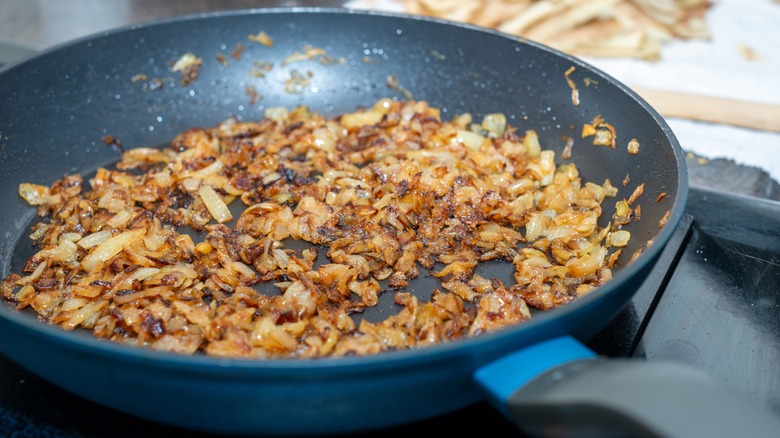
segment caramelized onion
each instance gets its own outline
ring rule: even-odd
[[[628,200],[620,200],[608,228],[598,226],[604,199],[618,194],[612,184],[583,181],[575,164],[558,164],[555,152],[543,145],[535,129],[519,134],[502,113],[486,114],[479,125],[468,112],[446,121],[426,102],[381,100],[371,107],[328,119],[304,108],[267,108],[264,120],[249,122],[230,119],[212,128],[194,128],[181,133],[166,150],[139,148],[126,151],[115,169],[101,168],[83,189],[80,176],[66,176],[49,187],[22,183],[18,194],[48,220],[35,225],[31,237],[40,249],[19,272],[0,282],[3,298],[19,308],[30,307],[45,319],[68,330],[80,327],[114,342],[176,353],[258,358],[360,355],[427,346],[500,330],[531,318],[530,308],[548,310],[577,299],[611,278],[611,269],[631,235],[620,227],[640,215],[631,205],[642,195],[643,185]],[[481,263],[499,259],[514,266],[514,284],[476,274]],[[385,294],[393,294],[396,310],[371,323],[360,316]],[[614,130],[599,117],[582,130],[600,143],[614,142]],[[410,293],[415,278],[424,273],[440,282],[427,301]],[[198,64],[193,56],[185,55],[173,68],[183,72]],[[314,50],[305,56],[323,56]]]

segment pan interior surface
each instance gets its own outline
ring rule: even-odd
[[[0,352],[52,382],[85,397],[139,417],[196,430],[245,434],[320,434],[374,429],[434,416],[466,405],[482,397],[470,376],[477,367],[517,349],[554,336],[569,334],[585,340],[597,332],[621,309],[648,271],[682,215],[688,185],[683,157],[673,133],[657,113],[623,85],[581,61],[536,44],[483,29],[403,15],[340,10],[299,8],[242,11],[193,16],[108,32],[51,49],[0,74],[0,150],[7,167],[0,177],[3,277],[18,269],[34,251],[27,237],[36,212],[19,197],[15,188],[26,182],[48,185],[65,174],[89,174],[118,160],[119,154],[105,138],[121,139],[122,148],[167,146],[178,133],[193,127],[212,127],[227,119],[260,120],[268,108],[304,106],[329,117],[369,106],[383,98],[424,100],[441,110],[443,120],[468,112],[478,121],[486,114],[501,112],[518,131],[537,130],[541,144],[560,155],[568,138],[575,139],[571,158],[585,181],[611,181],[621,194],[604,205],[606,220],[619,201],[644,183],[642,219],[627,226],[634,237],[624,252],[613,280],[592,294],[520,326],[477,338],[415,351],[392,352],[375,357],[331,359],[316,361],[251,361],[159,354],[97,341],[82,333],[63,333],[5,305],[0,306],[0,328],[10,335],[0,339]],[[599,115],[617,129],[616,148],[595,146],[579,132]],[[203,65],[196,78],[186,83],[171,67],[188,52],[202,58]],[[295,59],[309,47],[321,49],[328,57]],[[269,46],[246,39],[263,31],[274,41]],[[429,296],[436,279],[418,283],[419,296]],[[307,85],[290,90],[290,77],[305,75]],[[642,145],[639,154],[629,154],[626,146],[634,138]],[[64,365],[55,373],[44,365],[55,356]],[[579,104],[574,104],[568,78],[578,84]],[[263,98],[253,101],[247,90],[256,90]],[[645,252],[629,265],[629,257],[641,249]],[[486,268],[495,276],[507,276],[495,267]],[[259,76],[258,66],[273,65]],[[160,400],[177,400],[175,407]]]

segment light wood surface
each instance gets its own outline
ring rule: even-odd
[[[690,119],[699,121],[724,124],[766,131],[780,132],[780,105],[757,102],[752,102],[726,98],[707,96],[695,94],[646,88],[637,86],[631,88],[648,102],[655,109],[665,117]]]

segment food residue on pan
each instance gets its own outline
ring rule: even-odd
[[[250,73],[251,77],[261,78],[265,78],[266,74],[271,72],[273,69],[273,65],[271,62],[261,61],[256,61],[253,63],[253,67]]]
[[[545,148],[534,130],[517,131],[502,113],[489,114],[477,122],[466,112],[446,122],[427,102],[381,100],[371,107],[328,119],[305,108],[268,108],[264,119],[254,123],[230,119],[213,128],[193,128],[179,134],[166,149],[139,148],[125,151],[115,169],[101,168],[91,180],[69,174],[50,186],[23,184],[19,193],[46,219],[33,225],[31,237],[39,251],[17,272],[0,282],[2,297],[20,308],[32,308],[42,319],[69,330],[81,327],[113,342],[171,352],[232,357],[314,357],[360,355],[420,347],[488,333],[530,319],[532,308],[548,310],[577,299],[611,278],[611,268],[632,236],[620,226],[631,219],[630,201],[621,200],[609,226],[598,226],[604,199],[618,195],[608,179],[602,183],[582,180],[576,165],[557,163],[555,151]],[[514,266],[514,284],[477,275],[477,266],[491,260],[501,260]],[[414,295],[407,288],[423,269],[441,281],[428,300]],[[361,313],[375,306],[382,295],[390,295],[398,310],[376,323],[360,318]],[[291,241],[308,242],[309,246],[292,250]],[[642,195],[638,188],[630,200]]]
[[[602,146],[606,146],[615,149],[616,147],[616,132],[614,127],[610,124],[605,122],[601,115],[597,115],[593,120],[592,124],[584,124],[582,131],[582,138],[593,136],[593,145]]]
[[[670,215],[670,211],[666,211],[664,215],[659,222],[659,228],[663,228],[666,224]]]
[[[231,52],[231,57],[236,60],[241,60],[243,54],[246,50],[246,48],[243,44],[239,42],[238,44],[237,42],[235,47]]]
[[[304,92],[306,88],[310,85],[313,74],[311,71],[302,72],[296,69],[290,70],[290,76],[285,80],[284,87],[285,91],[292,94],[300,94]]]
[[[104,144],[112,146],[116,151],[120,153],[124,153],[124,149],[122,144],[119,138],[117,138],[111,135],[107,135],[102,138]]]
[[[202,69],[202,59],[196,56],[195,54],[188,52],[181,56],[171,67],[171,71],[180,73],[182,83],[186,85],[197,79],[201,69]]]
[[[564,146],[564,147],[561,153],[561,158],[564,159],[570,159],[572,155],[572,152],[574,144],[574,139],[570,137],[566,136],[563,136]]]
[[[281,65],[285,66],[292,63],[311,60],[315,60],[325,65],[334,64],[343,64],[347,61],[343,58],[335,59],[328,55],[327,51],[324,49],[308,45],[303,47],[303,50],[299,52],[297,51],[283,59]]]
[[[446,55],[445,55],[440,52],[436,50],[431,49],[429,52],[433,58],[434,58],[437,60],[442,61],[446,60]]]
[[[636,138],[632,138],[629,142],[627,146],[627,150],[629,154],[635,155],[639,153],[640,144]]]
[[[577,69],[572,65],[564,74],[565,79],[568,85],[571,90],[571,96],[572,104],[577,108],[580,104],[579,91],[574,80],[570,76]]]
[[[267,47],[273,46],[273,39],[266,33],[261,31],[256,34],[250,34],[248,37],[249,40],[259,43]]]
[[[387,75],[386,83],[387,87],[394,90],[398,91],[405,99],[409,100],[413,99],[413,95],[411,91],[399,84],[397,76],[393,74]]]
[[[255,87],[251,85],[247,85],[245,88],[245,92],[249,97],[249,101],[250,105],[253,105],[259,101],[262,100],[263,97],[261,93]]]
[[[629,198],[628,201],[629,204],[633,204],[640,197],[644,194],[645,183],[640,183],[636,188]]]

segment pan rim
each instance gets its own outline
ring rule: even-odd
[[[564,320],[595,306],[607,296],[616,293],[616,289],[655,260],[670,239],[682,218],[688,195],[688,179],[685,159],[679,142],[664,118],[634,91],[610,75],[583,60],[534,41],[516,37],[493,29],[432,17],[393,12],[327,7],[273,7],[230,10],[191,14],[129,25],[95,33],[50,47],[31,57],[9,65],[0,72],[0,76],[48,54],[120,33],[194,20],[210,20],[234,16],[281,14],[332,14],[356,16],[370,16],[432,23],[490,34],[528,44],[602,76],[642,107],[661,128],[672,148],[677,166],[677,190],[667,224],[655,235],[655,242],[633,263],[620,269],[611,281],[586,296],[553,310],[535,315],[533,319],[487,334],[419,348],[352,357],[331,357],[311,359],[291,358],[256,359],[248,358],[227,358],[159,352],[147,348],[128,346],[92,337],[76,335],[41,321],[12,308],[5,303],[0,306],[0,318],[33,333],[78,351],[133,363],[141,363],[163,368],[183,368],[207,372],[222,373],[239,371],[297,375],[302,369],[311,370],[354,373],[359,370],[373,370],[441,360],[462,355],[476,346],[490,344],[518,344],[513,341],[538,332],[549,332],[549,325],[556,320]],[[519,342],[516,350],[539,341]]]

